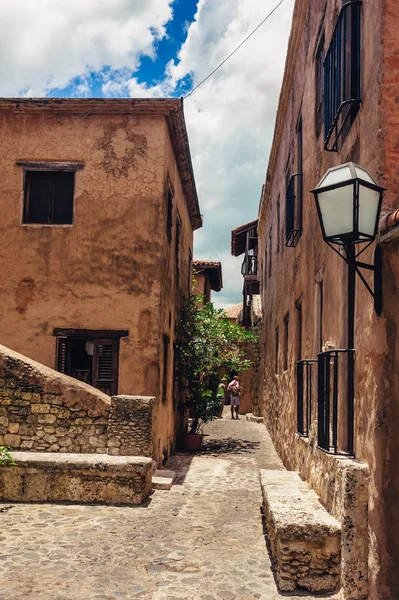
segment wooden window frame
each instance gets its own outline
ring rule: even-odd
[[[82,169],[84,165],[81,163],[68,163],[34,162],[17,161],[15,165],[24,167],[23,182],[23,199],[22,224],[30,226],[72,226],[74,222],[75,189],[76,183],[75,172]],[[48,174],[48,197],[47,220],[39,221],[32,221],[30,215],[30,196],[31,174],[37,172]],[[70,173],[73,177],[72,181],[71,214],[71,222],[55,222],[56,188],[56,177],[58,173]]]
[[[126,330],[99,330],[77,329],[69,329],[57,328],[53,330],[53,335],[57,338],[56,351],[56,362],[55,367],[59,372],[70,375],[71,370],[70,357],[70,349],[68,349],[68,340],[84,339],[89,341],[93,340],[94,345],[92,375],[92,386],[106,393],[103,388],[109,388],[112,396],[118,394],[118,383],[120,348],[120,338],[125,337],[130,333]],[[111,375],[107,378],[101,377],[100,371],[101,367],[100,361],[101,357],[101,352],[100,347],[111,346]]]

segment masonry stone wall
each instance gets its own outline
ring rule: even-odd
[[[258,336],[258,341],[253,344],[253,369],[252,392],[252,412],[255,417],[262,417],[262,408],[260,402],[260,389],[261,367],[261,357],[263,323],[262,316],[261,295],[255,295],[252,297],[251,312],[251,320],[253,333]]]
[[[309,482],[327,509],[341,524],[341,583],[344,599],[357,600],[366,600],[369,594],[368,575],[369,538],[368,533],[369,521],[368,517],[369,481],[369,468],[366,463],[343,456],[331,455],[318,449],[312,436],[308,439],[296,434],[296,467],[302,478]]]
[[[51,369],[0,345],[0,445],[6,445],[13,449],[41,452],[94,453],[99,454],[152,456],[152,411],[154,404],[154,398],[123,396],[110,397],[90,386]]]

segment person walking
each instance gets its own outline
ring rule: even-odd
[[[241,393],[239,379],[236,374],[228,385],[227,389],[230,397],[231,413],[231,417],[232,419],[236,418],[238,421],[239,417],[240,397]],[[234,412],[236,413],[236,417],[234,417]]]

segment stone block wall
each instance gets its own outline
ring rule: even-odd
[[[155,402],[155,398],[150,397],[130,396],[116,396],[111,398],[111,408],[109,416],[107,445],[108,449],[108,454],[115,455],[137,455],[150,457],[152,454],[152,441],[153,409]]]
[[[152,409],[155,401],[153,398],[122,396],[109,397],[93,387],[46,367],[3,346],[0,346],[0,445],[6,445],[13,449],[41,452],[57,452],[152,456]]]
[[[253,370],[252,393],[252,412],[255,417],[262,417],[262,409],[260,403],[260,380],[262,372],[261,367],[261,357],[263,323],[262,316],[261,295],[255,295],[252,297],[251,312],[251,320],[253,333],[258,336],[258,341],[253,344]]]
[[[369,553],[368,538],[369,469],[367,464],[357,460],[341,456],[331,455],[317,448],[313,440],[302,437],[296,434],[296,466],[302,478],[308,481],[326,508],[341,524],[341,583],[344,600],[366,600],[368,596],[368,557]]]

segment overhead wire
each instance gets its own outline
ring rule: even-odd
[[[225,64],[245,43],[272,15],[279,7],[285,0],[281,0],[266,17],[262,21],[235,49],[206,77],[199,83],[183,98],[184,100],[190,96],[205,82]]]

